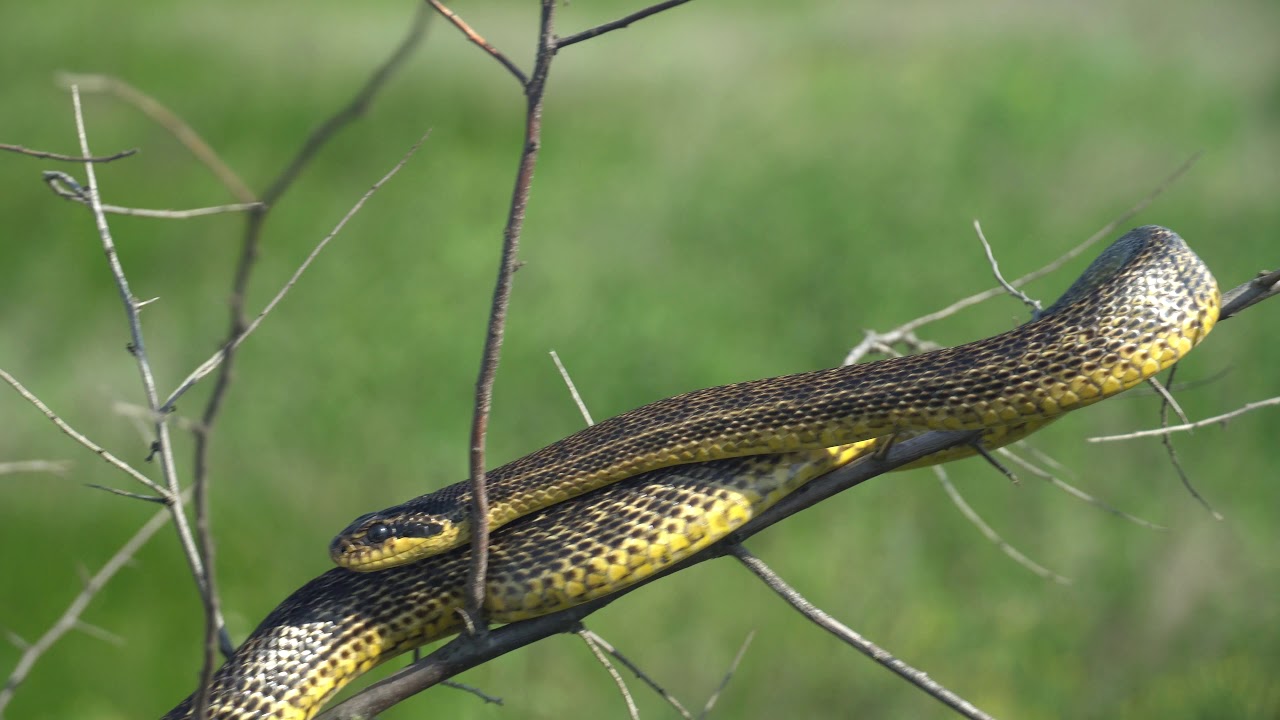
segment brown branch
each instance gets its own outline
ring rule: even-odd
[[[471,495],[471,567],[466,596],[466,611],[478,632],[483,634],[485,627],[483,612],[485,579],[487,572],[489,527],[487,498],[485,484],[485,441],[492,400],[492,388],[499,360],[511,290],[512,277],[517,267],[517,254],[535,166],[540,147],[542,111],[545,86],[554,51],[553,23],[556,0],[542,0],[537,57],[533,74],[525,87],[527,103],[524,141],[504,233],[503,249],[492,301],[484,348],[476,387],[470,451]]]
[[[1219,317],[1220,321],[1234,317],[1244,309],[1280,293],[1280,271],[1268,272],[1264,271],[1251,281],[1242,284],[1222,294],[1222,306]]]
[[[108,156],[88,157],[73,156],[31,149],[18,145],[0,143],[0,150],[13,152],[33,157],[59,161],[89,163],[105,163],[131,156],[137,154],[138,148],[122,151]]]
[[[463,33],[466,38],[474,44],[483,49],[507,69],[523,87],[527,87],[529,83],[528,76],[504,54],[493,46],[460,17],[450,9],[437,0],[427,0],[432,7]]]
[[[562,48],[593,38],[612,31],[625,28],[638,21],[664,11],[689,2],[689,0],[667,0],[631,14],[617,20],[594,27],[566,37],[557,39],[554,44],[553,50],[558,52]]]

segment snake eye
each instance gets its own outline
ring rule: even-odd
[[[380,544],[389,539],[392,533],[391,529],[386,523],[376,523],[369,528],[366,532],[365,538],[368,543],[373,544]]]

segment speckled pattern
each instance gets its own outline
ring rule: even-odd
[[[1212,274],[1176,233],[1156,225],[1133,229],[1105,250],[1066,293],[1038,319],[1000,335],[923,354],[704,389],[661,400],[607,420],[487,473],[491,527],[629,476],[672,465],[851,443],[896,433],[987,428],[1045,421],[1127,389],[1174,363],[1203,338],[1217,321],[1219,292]],[[465,481],[356,520],[333,541],[330,554],[340,566],[373,571],[421,558],[467,542],[469,494]]]
[[[521,518],[493,534],[487,588],[487,609],[495,622],[508,622],[546,614],[616,592],[686,558],[722,538],[808,480],[874,450],[875,441],[833,448],[735,459],[668,468],[635,477]],[[216,674],[211,692],[211,719],[308,719],[341,687],[376,665],[413,648],[460,631],[464,582],[469,568],[469,549],[461,548],[417,562],[373,573],[334,569],[307,584],[278,606]],[[167,715],[166,720],[192,717],[190,697]]]
[[[604,443],[593,461],[563,459],[556,486],[573,484],[572,471],[629,448],[649,448],[656,438],[696,438],[687,425],[719,431],[716,448],[754,447],[739,436],[764,437],[758,431],[724,430],[768,422],[822,445],[834,437],[880,436],[844,445],[673,466],[643,473],[520,517],[493,533],[486,603],[493,621],[508,622],[542,615],[616,592],[682,560],[723,537],[809,480],[871,452],[895,434],[910,435],[931,428],[985,428],[983,444],[997,448],[1050,423],[1062,413],[1132,386],[1181,357],[1211,329],[1217,317],[1218,293],[1213,277],[1175,233],[1148,226],[1131,232],[1111,246],[1041,319],[995,338],[925,355],[706,390],[653,404],[596,426],[613,428],[604,434],[581,433],[495,472],[507,484],[529,482],[508,469],[555,461],[556,454]],[[216,720],[309,719],[342,687],[374,666],[408,650],[458,632],[470,551],[456,548],[423,560],[365,574],[336,568],[305,585],[276,608],[214,677],[210,717]],[[683,426],[663,429],[654,417],[671,419],[680,402],[705,411],[683,415]],[[437,509],[466,496],[457,487],[417,502]],[[164,717],[168,720],[191,717],[190,697]],[[962,448],[926,458],[922,463],[944,461],[973,451]],[[633,427],[649,439],[635,444],[620,436],[623,427]],[[636,467],[636,462],[616,462],[608,467]],[[505,486],[502,497],[509,502],[515,489]],[[796,416],[815,424],[802,430]],[[857,417],[840,416],[857,406]],[[797,405],[801,394],[813,407]]]

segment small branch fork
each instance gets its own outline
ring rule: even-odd
[[[466,590],[467,625],[482,636],[487,626],[483,613],[485,578],[487,574],[489,529],[485,466],[485,448],[488,422],[492,404],[492,389],[499,362],[511,292],[512,278],[518,266],[518,250],[535,167],[541,144],[541,126],[544,94],[551,63],[560,48],[615,30],[688,1],[665,2],[567,38],[559,40],[554,34],[555,0],[542,0],[533,72],[528,75],[456,13],[437,0],[426,0],[432,8],[462,32],[466,38],[500,63],[520,84],[526,97],[524,140],[503,235],[503,245],[476,386],[470,441],[469,466],[470,470],[471,568]]]

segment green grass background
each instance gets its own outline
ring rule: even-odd
[[[1196,150],[1205,156],[1132,225],[1158,222],[1182,232],[1228,286],[1276,264],[1280,221],[1280,7],[1271,2],[1022,3],[1018,2],[699,2],[561,53],[550,78],[543,141],[496,393],[488,452],[496,464],[573,432],[582,424],[546,353],[557,349],[598,418],[692,388],[835,365],[866,328],[887,329],[993,283],[969,223],[979,217],[1010,276],[1047,262],[1129,206]],[[1051,585],[1011,562],[962,518],[927,471],[884,477],[756,537],[749,545],[819,605],[1000,718],[1272,718],[1280,716],[1280,554],[1276,554],[1280,417],[1269,410],[1177,440],[1189,473],[1227,520],[1217,523],[1186,494],[1156,441],[1087,446],[1084,436],[1154,426],[1157,400],[1141,391],[1063,420],[1033,441],[1068,466],[1080,487],[1172,530],[1159,534],[1130,525],[1029,478],[1016,488],[977,461],[956,464],[952,476],[971,502],[1011,543],[1076,583]],[[213,498],[222,598],[237,640],[292,589],[327,568],[326,543],[353,516],[464,478],[474,376],[518,149],[522,98],[508,74],[442,23],[364,119],[335,138],[272,213],[250,301],[259,308],[347,208],[427,128],[431,140],[336,241],[245,348],[212,446]],[[0,141],[74,153],[70,99],[54,84],[55,71],[111,72],[159,98],[188,120],[253,187],[263,189],[313,127],[345,101],[402,35],[414,3],[68,1],[54,13],[35,3],[7,6],[0,29]],[[728,559],[642,589],[589,621],[689,705],[701,705],[750,631],[756,638],[719,705],[720,718],[950,718],[943,707],[802,620]],[[0,154],[0,361],[70,422],[127,460],[142,465],[147,443],[115,406],[142,401],[123,317],[88,214],[48,194],[38,172],[81,168]],[[73,632],[42,659],[8,710],[11,718],[157,717],[194,687],[201,624],[197,600],[171,531],[164,532],[92,602],[83,619],[120,642]],[[0,461],[71,458],[71,474],[0,476],[0,628],[33,641],[154,507],[84,488],[84,482],[138,488],[63,436],[17,395],[0,390]],[[149,350],[165,390],[211,353],[225,330],[225,304],[242,221],[222,217],[178,222],[113,217],[113,231],[137,295],[161,299],[144,311]],[[501,709],[451,689],[434,689],[386,714],[385,718],[624,717],[618,691],[577,639],[558,636],[495,661],[460,678],[507,700]],[[229,195],[164,132],[115,99],[90,96],[85,107],[95,152],[141,147],[138,157],[99,168],[107,202],[168,209],[229,202]],[[1219,378],[1178,394],[1193,418],[1280,394],[1276,307],[1264,305],[1223,326],[1184,365],[1181,379]],[[459,3],[454,8],[526,67],[535,34],[535,2]],[[924,330],[951,344],[1004,330],[1025,313],[1004,297]],[[578,1],[560,8],[562,34],[621,15],[635,5]],[[1088,261],[1084,257],[1030,291],[1052,299]],[[645,718],[674,716],[652,693],[632,683]],[[203,386],[180,403],[180,416],[197,417],[209,390]],[[179,433],[180,471],[190,477],[190,441]],[[18,649],[0,644],[0,673],[17,662]]]

